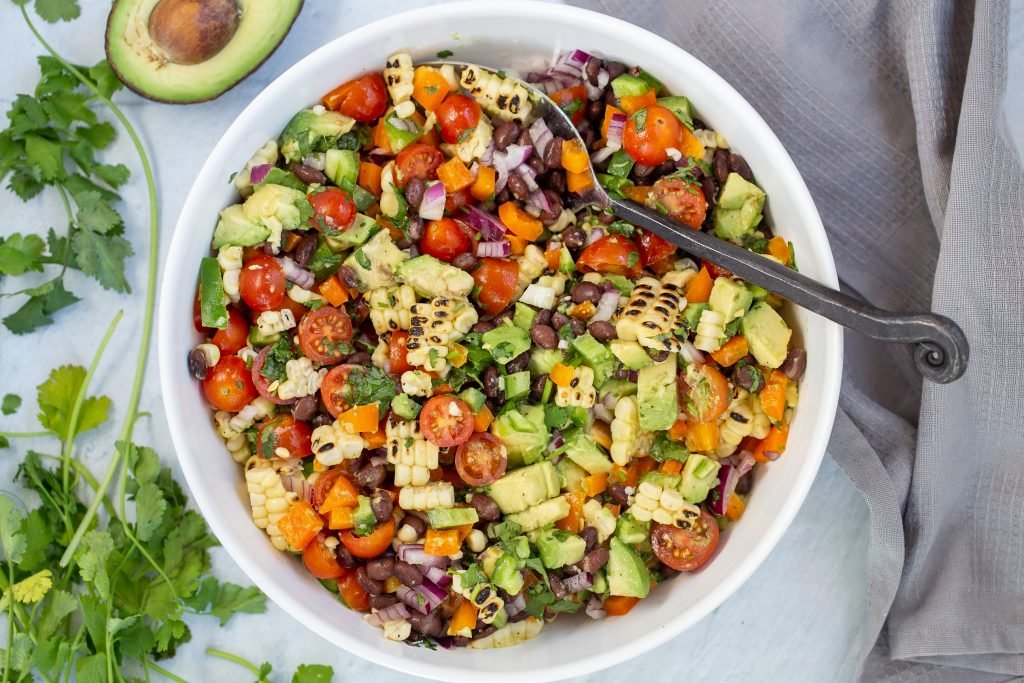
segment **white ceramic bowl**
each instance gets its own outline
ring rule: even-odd
[[[754,572],[784,533],[803,501],[823,457],[838,400],[842,360],[842,338],[838,326],[799,309],[790,315],[808,352],[808,365],[786,455],[761,472],[743,519],[729,530],[712,562],[703,571],[679,577],[659,587],[627,616],[597,622],[584,618],[561,618],[535,639],[514,648],[485,651],[462,649],[433,651],[392,643],[331,597],[292,556],[273,550],[263,531],[253,526],[240,474],[211,425],[210,412],[186,369],[186,353],[197,342],[191,319],[199,260],[206,254],[218,211],[238,198],[226,181],[265,140],[276,137],[295,111],[314,102],[340,82],[367,71],[380,70],[388,54],[406,48],[418,59],[432,59],[440,49],[454,49],[456,58],[496,67],[522,65],[525,57],[545,59],[574,46],[645,67],[665,82],[672,92],[689,96],[701,118],[718,130],[744,155],[768,195],[771,224],[794,243],[802,272],[835,288],[837,279],[828,241],[806,186],[780,142],[753,108],[725,81],[684,50],[644,30],[600,14],[559,5],[475,1],[410,11],[351,31],[309,55],[268,86],[231,125],[202,168],[182,209],[163,272],[159,319],[159,360],[164,402],[180,463],[197,504],[226,550],[264,592],[302,624],[338,646],[376,663],[411,674],[451,681],[478,680],[482,672],[493,681],[546,681],[592,672],[640,654],[672,638],[716,608]]]

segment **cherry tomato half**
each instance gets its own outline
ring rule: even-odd
[[[322,400],[329,413],[335,417],[352,407],[349,402],[349,397],[352,393],[348,383],[348,377],[352,370],[361,366],[347,364],[343,364],[334,367],[327,373],[322,381],[320,391]]]
[[[282,268],[273,257],[261,254],[253,257],[244,264],[240,275],[239,284],[241,299],[255,312],[260,312],[279,309],[286,295],[286,283]]]
[[[328,235],[333,235],[348,229],[353,223],[356,213],[356,207],[349,193],[339,188],[329,187],[307,195],[314,214],[309,220],[309,224],[313,227]]]
[[[358,536],[351,530],[343,531],[340,535],[341,541],[349,552],[355,557],[366,559],[377,557],[391,547],[391,543],[395,534],[395,522],[393,518],[376,526],[373,532],[365,536]]]
[[[436,146],[419,143],[415,143],[403,149],[398,155],[395,162],[398,172],[397,182],[400,187],[404,187],[412,178],[418,178],[424,180],[430,180],[436,178],[436,170],[443,164],[445,159],[444,155]]]
[[[633,238],[634,243],[638,249],[642,266],[646,267],[670,256],[676,252],[676,246],[659,236],[641,229],[637,233]]]
[[[332,306],[325,306],[304,315],[299,325],[299,343],[304,355],[319,364],[328,365],[336,364],[352,352],[350,344],[353,334],[351,319],[343,308],[336,308]]]
[[[719,529],[713,516],[706,509],[701,509],[701,513],[691,529],[685,530],[672,525],[656,523],[652,524],[651,539],[652,548],[660,561],[667,566],[677,571],[691,571],[703,566],[710,558],[717,547],[719,540]]]
[[[474,433],[467,441],[459,446],[456,453],[455,465],[459,475],[465,483],[474,486],[482,486],[494,482],[505,474],[507,467],[507,450],[501,440],[488,432]]]
[[[476,285],[481,288],[477,296],[480,305],[488,314],[495,315],[500,312],[509,305],[514,295],[519,273],[519,266],[516,260],[486,257],[480,260],[478,267],[472,273]]]
[[[370,607],[369,594],[359,584],[356,577],[356,571],[353,569],[346,569],[342,576],[338,578],[338,584],[339,594],[349,608],[361,612],[369,611]]]
[[[313,486],[310,499],[311,504],[318,510],[325,500],[332,489],[339,480],[342,480],[341,485],[347,489],[350,498],[354,506],[358,495],[358,491],[345,474],[344,468],[340,466],[336,466],[322,473],[316,481]]]
[[[349,81],[336,88],[324,96],[323,103],[329,109],[339,112],[356,120],[364,123],[376,120],[385,112],[388,101],[387,87],[382,76],[378,73],[372,73]]]
[[[300,458],[312,455],[311,439],[312,429],[308,423],[295,420],[293,416],[286,414],[274,417],[265,423],[259,430],[257,441],[257,451],[260,456],[266,458]],[[284,455],[277,452],[281,447],[289,453]]]
[[[677,177],[666,177],[655,182],[647,198],[648,206],[664,211],[672,218],[692,228],[699,229],[705,220],[707,208],[707,202],[699,185],[688,183]]]
[[[575,263],[582,272],[596,271],[604,274],[608,273],[622,275],[632,278],[638,277],[642,269],[639,252],[633,242],[623,235],[613,234],[602,237],[584,249]]]
[[[474,425],[474,418],[471,409],[465,402],[450,395],[439,395],[431,398],[426,402],[420,414],[420,427],[423,434],[428,441],[440,447],[448,447],[455,446],[465,443],[473,433]]]
[[[261,396],[278,405],[285,405],[294,403],[296,399],[285,400],[278,397],[276,393],[270,391],[269,388],[274,380],[269,379],[262,374],[267,358],[273,347],[271,344],[263,348],[257,355],[252,364],[251,373],[252,382]]]
[[[303,549],[302,556],[304,565],[313,576],[321,580],[340,578],[345,572],[345,568],[338,562],[336,553],[325,544],[323,535],[321,534]]]
[[[623,148],[636,162],[655,167],[668,159],[668,148],[679,148],[682,132],[680,120],[669,109],[656,105],[639,110],[629,117],[623,136]]]
[[[248,343],[249,325],[243,315],[234,306],[228,309],[229,317],[227,328],[216,330],[212,337],[211,342],[224,354],[235,354]]]
[[[207,400],[215,409],[231,412],[238,412],[256,398],[259,394],[252,381],[251,373],[247,367],[245,361],[237,356],[231,355],[221,357],[220,361],[210,370],[207,376],[202,382],[202,389]]]
[[[583,84],[580,84],[550,93],[548,97],[558,105],[563,111],[567,113],[574,124],[579,124],[584,118],[588,103],[586,88]]]
[[[445,217],[438,220],[428,221],[419,242],[421,252],[428,254],[444,262],[450,262],[458,255],[469,252],[473,245],[471,238],[460,226],[458,222],[451,218]]]
[[[389,367],[391,374],[398,375],[414,368],[408,362],[406,345],[409,335],[407,331],[403,330],[397,330],[392,332],[389,341]]]
[[[732,272],[715,264],[710,261],[702,260],[701,264],[708,272],[712,279],[716,279],[723,276],[728,277],[732,276]]]
[[[688,406],[687,410],[695,411],[690,413],[695,422],[705,423],[715,420],[723,414],[730,403],[728,382],[724,375],[716,368],[710,365],[701,365],[698,371],[700,375],[693,384],[688,385],[680,380],[680,388],[685,391]]]
[[[449,94],[435,111],[442,138],[447,143],[454,144],[464,141],[478,125],[482,110],[475,100],[465,95],[457,94]]]

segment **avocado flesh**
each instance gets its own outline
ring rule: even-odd
[[[106,33],[106,49],[108,61],[122,82],[136,93],[153,100],[174,103],[187,103],[205,101],[218,97],[252,72],[275,50],[288,32],[302,6],[302,0],[236,0],[238,11],[237,26],[222,48],[201,61],[189,64],[171,61],[167,50],[158,45],[149,28],[150,15],[161,0],[116,0],[109,15]],[[176,0],[183,5],[187,0]]]

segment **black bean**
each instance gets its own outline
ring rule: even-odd
[[[494,315],[493,322],[497,325],[499,325],[506,321],[510,321],[514,318],[515,311],[514,307],[511,306],[504,309],[495,316]]]
[[[532,139],[529,133],[528,129],[523,128],[516,139],[516,143],[521,146],[532,145]]]
[[[733,381],[738,386],[749,391],[753,389],[756,379],[755,370],[749,365],[744,364],[735,371],[733,375]]]
[[[553,311],[549,309],[545,309],[538,312],[534,319],[533,324],[536,325],[548,325],[551,320]]]
[[[606,88],[604,95],[603,100],[607,105],[618,106],[618,100],[615,95],[612,89]]]
[[[729,173],[729,155],[727,151],[723,149],[716,149],[713,156],[712,164],[715,180],[720,184],[724,183]]]
[[[639,77],[642,72],[641,68],[636,64],[628,69],[628,74],[632,76]]]
[[[292,407],[291,413],[294,419],[301,422],[309,422],[316,414],[318,406],[316,396],[306,396],[299,399]]]
[[[594,573],[601,569],[607,564],[609,557],[609,551],[602,547],[598,547],[588,552],[581,563],[581,567],[585,572]]]
[[[700,180],[703,195],[706,201],[709,205],[713,203],[717,190],[717,186],[716,182],[713,178],[705,176]]]
[[[321,171],[301,163],[296,162],[290,165],[289,169],[298,179],[307,184],[314,184],[325,185],[327,178]]]
[[[342,265],[339,269],[337,273],[340,279],[348,286],[354,288],[358,286],[360,281],[356,273],[351,267]]]
[[[360,297],[351,309],[351,316],[355,324],[361,325],[368,317],[369,312],[369,308],[368,304],[364,298]]]
[[[620,62],[615,61],[606,62],[605,68],[609,76],[609,80],[613,80],[626,71],[625,65]]]
[[[383,465],[368,465],[362,468],[355,473],[354,477],[357,484],[364,488],[373,489],[380,487],[386,478],[387,472]]]
[[[566,189],[566,178],[564,170],[553,168],[538,182],[556,193],[564,193]]]
[[[576,226],[571,226],[562,233],[562,239],[564,244],[568,249],[573,250],[581,248],[585,242],[585,236],[583,230]]]
[[[708,126],[701,119],[694,117],[692,120],[694,130],[704,129],[708,129]]]
[[[556,348],[558,343],[559,338],[555,329],[548,325],[542,324],[535,324],[530,331],[531,338],[540,348],[549,350]]]
[[[656,362],[661,362],[665,360],[668,356],[669,352],[665,350],[657,350],[647,349],[648,355]]]
[[[605,109],[605,106],[603,102],[599,100],[595,100],[588,104],[586,114],[587,118],[593,122],[598,124],[602,123]]]
[[[416,535],[417,539],[423,537],[426,531],[426,523],[422,519],[415,515],[410,514],[403,517],[403,524],[408,525],[412,528]]]
[[[472,642],[472,639],[464,636],[455,636],[451,638],[451,643],[453,647],[467,647],[470,642]],[[524,609],[523,613],[528,615]]]
[[[580,535],[584,540],[586,544],[585,551],[589,552],[597,546],[599,536],[595,527],[591,526],[586,526],[580,533]]]
[[[443,632],[443,626],[441,614],[439,609],[435,609],[429,615],[423,615],[413,609],[413,613],[408,620],[413,628],[418,632],[426,636],[437,637],[441,636]]]
[[[320,413],[311,419],[311,424],[314,429],[318,427],[333,423],[334,418],[328,414]]]
[[[425,190],[425,183],[423,179],[416,177],[412,177],[406,184],[404,192],[406,200],[411,207],[418,207],[422,201]]]
[[[543,159],[536,155],[531,155],[526,161],[527,166],[533,170],[537,175],[547,172],[547,166],[543,160]]]
[[[747,474],[741,475],[737,482],[735,491],[739,494],[747,494],[751,490],[753,481],[752,475],[748,472]]]
[[[595,304],[600,300],[602,293],[602,289],[597,285],[590,282],[583,281],[574,285],[571,291],[572,300],[576,303],[581,303],[588,301]]]
[[[540,375],[532,381],[530,392],[530,398],[534,403],[541,401],[548,379],[546,375]]]
[[[556,331],[559,330],[570,322],[570,317],[561,312],[553,312],[551,320],[551,327],[555,329]]]
[[[483,390],[484,394],[489,397],[495,398],[501,395],[501,390],[499,384],[499,376],[498,372],[494,366],[488,366],[483,372],[482,376]]]
[[[394,572],[401,582],[410,587],[416,587],[423,583],[423,572],[416,566],[404,561],[397,561],[394,566]]]
[[[368,560],[366,564],[367,573],[371,579],[381,581],[385,581],[395,574],[395,567],[396,561],[394,556],[383,556],[374,559]]]
[[[592,56],[588,60],[584,68],[584,74],[591,85],[596,86],[598,85],[598,79],[600,71],[600,61],[598,58]]]
[[[544,152],[543,159],[546,165],[550,168],[559,168],[561,165],[561,152],[563,139],[559,137],[555,137],[548,145]]]
[[[395,245],[400,249],[405,250],[410,249],[413,245],[413,241],[404,235],[395,241]]]
[[[754,178],[751,170],[744,158],[740,155],[733,153],[728,156],[728,165],[730,170],[737,173],[746,180],[750,181]]]
[[[510,191],[515,198],[521,201],[525,201],[530,196],[530,191],[525,180],[519,173],[515,172],[509,174],[507,186]]]
[[[607,321],[596,321],[590,323],[588,327],[588,331],[596,340],[604,342],[616,339],[617,335],[615,326],[611,323]]]
[[[609,486],[607,490],[609,495],[615,503],[624,506],[629,504],[628,495],[625,490],[625,486],[620,483],[616,483]]]
[[[655,167],[640,163],[634,165],[632,172],[635,176],[640,179],[646,178],[648,176],[655,170]]]
[[[494,500],[487,495],[482,493],[474,493],[469,503],[476,511],[480,519],[484,521],[495,521],[501,517],[501,512]]]
[[[597,214],[598,221],[602,224],[605,225],[611,225],[617,218],[614,214],[607,211],[602,211]]]
[[[585,146],[590,149],[598,139],[598,134],[590,127],[585,128],[587,129],[581,131],[580,134]]]
[[[395,595],[386,593],[379,595],[370,597],[369,601],[371,608],[381,610],[394,605],[398,603],[398,599]]]
[[[509,145],[515,140],[519,133],[518,126],[512,122],[505,122],[495,129],[492,137],[496,149],[500,151],[505,151]]]
[[[452,265],[467,271],[473,270],[477,263],[477,259],[471,252],[468,252],[457,255],[452,261]]]
[[[530,351],[525,351],[506,363],[506,371],[510,374],[523,371],[528,367],[530,356]]]
[[[496,326],[495,322],[485,320],[475,323],[471,329],[472,332],[482,334],[493,330]]]
[[[371,595],[378,595],[384,592],[384,583],[370,577],[365,566],[361,566],[356,571],[356,576],[357,582],[365,591]]]
[[[498,629],[494,626],[490,624],[479,627],[474,633],[473,638],[475,640],[484,638],[494,633]]]
[[[393,502],[390,494],[388,491],[377,489],[371,497],[371,505],[375,518],[380,522],[384,522],[391,519],[393,511]]]
[[[546,226],[558,220],[562,213],[563,209],[563,203],[558,193],[550,189],[544,189],[543,193],[548,202],[548,208],[541,211],[540,218]]]
[[[445,466],[454,464],[456,452],[455,448],[448,447],[444,448],[440,448],[438,457],[440,464]]]
[[[355,559],[344,545],[340,544],[335,547],[336,558],[343,567],[350,568],[354,567],[357,563]]]
[[[303,267],[307,266],[312,259],[317,247],[318,241],[317,234],[312,232],[299,240],[293,251],[293,257],[298,264]]]
[[[371,362],[371,357],[369,353],[365,351],[358,351],[345,358],[345,364],[364,365],[369,365]]]
[[[558,600],[563,598],[568,594],[561,579],[553,573],[549,573],[548,575],[550,590]]]
[[[585,323],[581,320],[573,317],[574,318],[570,318],[569,323],[571,329],[574,337],[578,337],[582,335],[586,332],[586,327]]]
[[[512,196],[511,193],[507,187],[505,187],[496,194],[495,199],[495,204],[500,205],[510,201]]]
[[[187,359],[187,363],[190,375],[197,380],[202,380],[206,378],[209,370],[206,355],[199,349],[194,348],[189,353]]]
[[[799,381],[805,373],[806,367],[806,353],[805,349],[798,347],[789,350],[789,351],[780,369],[788,378],[795,381]]]

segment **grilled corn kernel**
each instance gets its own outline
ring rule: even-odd
[[[547,261],[543,253],[537,246],[530,244],[525,249],[523,254],[517,258],[519,269],[515,292],[512,301],[517,300],[531,283],[542,275],[547,268]]]
[[[358,434],[354,434],[344,431],[336,419],[334,423],[317,427],[312,433],[311,446],[317,462],[322,465],[327,467],[339,464],[344,460],[358,458],[367,445],[364,439]]]
[[[374,328],[378,335],[401,329],[408,330],[410,326],[411,309],[416,302],[415,292],[411,286],[403,284],[395,286],[377,288],[369,291],[366,296],[369,309],[369,315]]]
[[[724,330],[725,320],[724,315],[706,308],[702,313],[696,329],[696,335],[694,341],[694,346],[701,351],[710,352],[716,351],[721,345],[724,340],[725,334]]]
[[[210,343],[203,343],[196,346],[195,349],[201,352],[204,357],[208,368],[212,368],[219,362],[221,355],[219,348],[215,345]]]
[[[404,52],[391,55],[386,61],[383,76],[393,103],[398,106],[411,98],[414,88],[414,71],[412,59],[410,54]]]
[[[516,79],[508,77],[504,78],[474,65],[469,65],[462,70],[461,84],[488,113],[503,120],[524,123],[528,118],[532,109],[532,104],[529,99],[529,92]]]
[[[750,399],[745,390],[731,403],[719,425],[719,441],[721,446],[730,446],[734,449],[745,437],[750,435],[754,425],[754,415]]]
[[[598,533],[598,540],[601,544],[610,537],[615,532],[616,526],[616,519],[610,510],[603,507],[597,499],[592,498],[587,500],[583,507],[583,515],[587,526],[594,527]]]
[[[302,305],[306,305],[315,302],[321,302],[326,303],[326,299],[321,295],[293,284],[287,290],[288,297],[293,301]]]
[[[594,379],[594,373],[592,369],[586,366],[579,366],[574,369],[572,378],[567,386],[558,386],[555,398],[556,405],[564,407],[575,406],[590,408],[595,404],[596,392],[593,385]]]
[[[320,388],[323,378],[327,372],[327,368],[315,369],[311,360],[305,357],[294,359],[286,361],[286,380],[280,383],[277,389],[277,394],[280,399],[287,400],[315,395]]]
[[[385,621],[382,626],[384,637],[390,640],[399,642],[404,641],[410,637],[412,628],[410,622],[404,619]]]
[[[275,405],[267,399],[262,397],[258,397],[245,407],[229,420],[228,425],[234,431],[240,433],[252,426],[257,421],[265,418],[272,414],[275,409]]]
[[[468,647],[476,649],[487,649],[508,647],[536,637],[541,631],[544,625],[543,621],[531,616],[524,620],[510,623],[488,635],[470,642]]]
[[[218,252],[217,260],[222,272],[222,279],[224,292],[232,302],[238,302],[240,295],[239,287],[240,277],[243,261],[242,246],[222,246]]]
[[[650,481],[644,481],[638,485],[632,504],[628,510],[629,514],[639,521],[645,522],[650,521],[668,525],[672,525],[685,529],[691,528],[694,521],[701,515],[699,509],[695,506],[685,502],[681,494],[675,490],[664,488]]]
[[[296,324],[295,318],[293,312],[289,309],[284,309],[277,311],[265,311],[260,314],[256,322],[258,328],[261,335],[265,337],[294,328]]]
[[[406,421],[394,415],[390,415],[385,425],[387,461],[395,466],[394,482],[396,486],[422,486],[430,481],[430,470],[438,468],[438,447],[425,439],[419,429],[418,421]]]
[[[682,347],[682,342],[672,334],[680,325],[681,311],[686,302],[683,292],[686,284],[693,275],[691,270],[667,272],[660,282],[652,278],[640,278],[616,322],[616,331],[620,339],[638,342],[645,347],[677,353]]]
[[[447,367],[448,344],[462,338],[479,319],[475,308],[465,300],[446,297],[435,297],[431,301],[418,303],[412,306],[410,320],[409,337],[406,344],[408,363],[435,372],[443,372]]]
[[[252,517],[256,526],[266,530],[275,549],[284,551],[288,549],[288,545],[276,524],[298,499],[297,495],[286,490],[282,483],[280,474],[265,460],[253,457],[246,462],[245,470],[246,486],[249,494]]]
[[[626,465],[634,456],[645,452],[650,446],[653,435],[640,428],[638,403],[635,396],[620,398],[616,405],[613,419],[610,426],[612,441],[610,452],[613,462],[622,466]]]
[[[432,393],[432,378],[425,372],[418,370],[411,370],[403,373],[401,377],[401,381],[402,391],[409,396],[431,397]]]
[[[766,438],[771,428],[771,421],[764,411],[758,396],[750,396],[750,405],[752,413],[751,428],[750,435],[758,439]]]
[[[450,482],[438,481],[423,485],[405,486],[399,491],[399,506],[404,510],[413,510],[424,511],[436,508],[450,508],[455,506],[455,495],[453,486]]]

